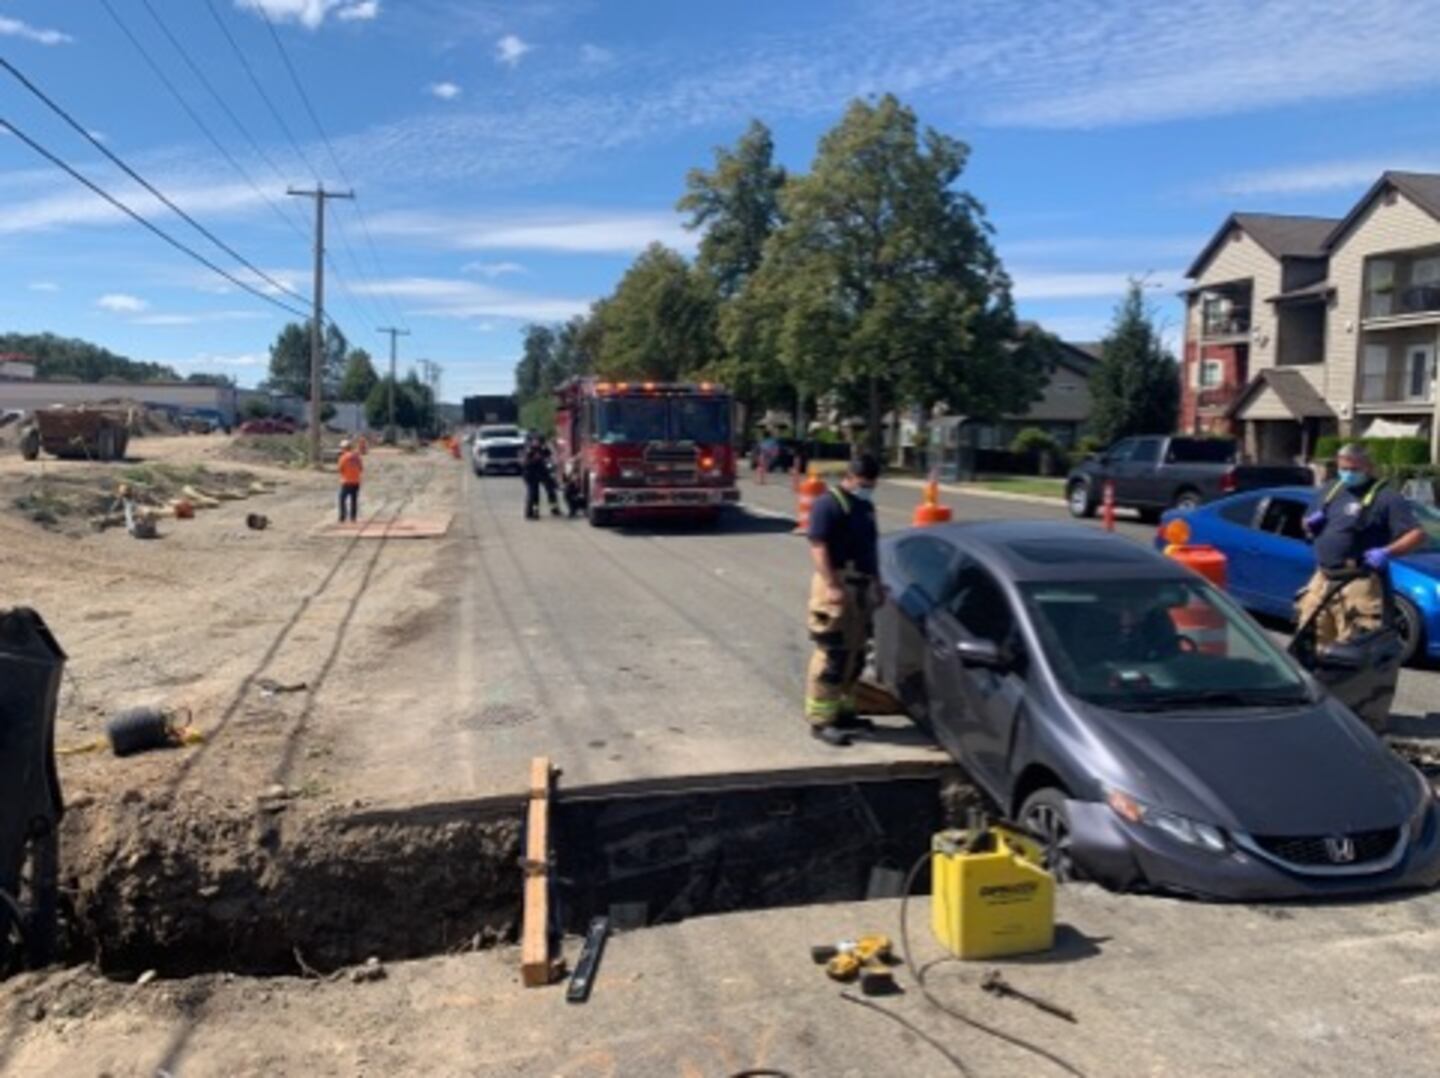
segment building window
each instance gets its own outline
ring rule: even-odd
[[[1387,346],[1371,344],[1365,347],[1362,366],[1361,400],[1365,402],[1378,402],[1386,399],[1386,376],[1388,364],[1389,350]]]
[[[1198,368],[1198,385],[1201,389],[1218,387],[1222,384],[1224,375],[1224,366],[1222,361],[1218,360],[1207,359],[1200,362]]]
[[[1390,315],[1393,310],[1393,297],[1395,282],[1395,263],[1388,259],[1373,259],[1368,263],[1366,275],[1366,316],[1371,317],[1382,317]]]
[[[1407,349],[1405,375],[1407,401],[1428,401],[1431,396],[1431,384],[1433,376],[1434,345],[1412,345]]]

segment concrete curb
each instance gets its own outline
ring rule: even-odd
[[[1064,508],[1066,504],[1063,497],[1051,497],[993,490],[977,484],[941,484],[940,489],[944,492],[967,497],[971,496],[1013,501],[1052,507]],[[926,481],[910,478],[894,478],[885,481],[889,483],[914,489],[923,489]]]

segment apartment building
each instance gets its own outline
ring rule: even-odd
[[[1436,353],[1440,338],[1440,175],[1386,172],[1343,218],[1236,213],[1228,217],[1186,273],[1194,283],[1187,291],[1181,427],[1188,432],[1238,434],[1252,459],[1278,462],[1310,459],[1320,435],[1419,436],[1430,439],[1433,457],[1440,462],[1440,426],[1436,420]]]

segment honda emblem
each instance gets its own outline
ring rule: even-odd
[[[1353,840],[1346,836],[1325,837],[1324,844],[1329,860],[1334,864],[1348,864],[1355,860],[1356,852]]]

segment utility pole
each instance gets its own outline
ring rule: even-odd
[[[344,192],[326,191],[320,183],[315,190],[287,189],[289,195],[314,199],[316,212],[314,248],[314,284],[311,335],[310,424],[310,463],[312,468],[320,468],[321,444],[322,381],[324,346],[324,276],[324,234],[325,204],[327,199],[355,199],[353,191]]]
[[[390,356],[388,394],[388,420],[384,439],[386,444],[392,444],[396,439],[395,418],[396,362],[396,340],[398,336],[409,336],[410,331],[393,327],[378,327],[377,332],[390,335]]]

